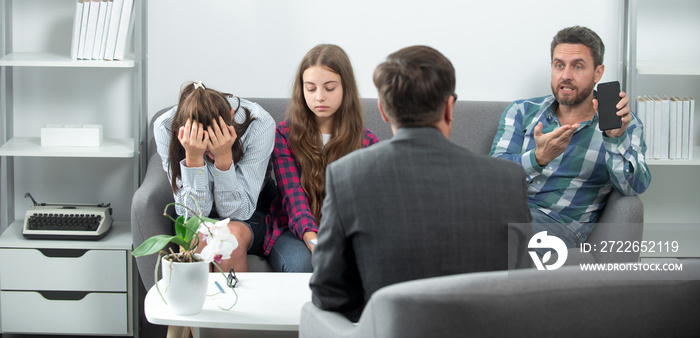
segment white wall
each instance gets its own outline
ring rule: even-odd
[[[477,100],[511,100],[549,94],[549,47],[552,37],[559,29],[574,25],[588,26],[599,34],[606,45],[606,72],[603,80],[621,79],[621,45],[623,9],[621,0],[566,1],[560,0],[527,1],[515,0],[485,1],[481,0],[453,1],[444,0],[368,1],[271,0],[267,1],[215,0],[202,1],[170,0],[148,2],[148,97],[149,117],[163,107],[176,103],[181,84],[191,80],[201,80],[211,87],[245,97],[289,97],[291,89],[291,81],[300,60],[309,49],[320,43],[333,43],[343,47],[352,60],[362,97],[377,97],[371,78],[373,70],[388,54],[408,45],[425,44],[437,48],[452,61],[457,71],[457,91],[460,99]]]

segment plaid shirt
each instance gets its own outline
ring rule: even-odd
[[[276,240],[284,231],[292,231],[300,240],[307,231],[318,231],[317,221],[312,214],[308,203],[308,199],[300,183],[300,169],[289,143],[289,128],[288,121],[283,121],[278,124],[275,140],[275,145],[272,155],[272,161],[279,192],[272,201],[270,213],[266,218],[267,230],[264,243],[265,255],[269,255],[270,251]],[[363,148],[378,142],[377,137],[368,129],[364,128],[364,135],[362,144]]]
[[[591,120],[581,123],[564,152],[544,167],[540,167],[535,160],[535,149],[534,128],[541,121],[543,125],[542,133],[548,133],[561,125],[555,113],[558,104],[553,96],[549,95],[545,97],[516,101],[507,108],[502,117],[490,152],[491,156],[507,159],[521,164],[527,174],[529,207],[541,210],[560,222],[568,225],[571,230],[577,233],[582,224],[595,222],[606,203],[609,194],[613,188],[623,195],[636,195],[645,191],[650,184],[651,176],[645,160],[646,145],[643,140],[643,126],[635,116],[624,134],[617,138],[608,138],[598,128],[598,115],[596,114]],[[584,233],[592,229],[592,224],[581,229]]]

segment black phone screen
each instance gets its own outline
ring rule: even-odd
[[[612,82],[600,83],[597,86],[598,113],[599,117],[599,129],[604,130],[619,129],[622,125],[621,117],[616,115],[618,109],[615,107],[620,100],[619,92],[620,94],[620,84],[617,80]]]

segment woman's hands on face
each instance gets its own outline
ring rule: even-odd
[[[237,137],[234,127],[226,124],[222,117],[218,117],[218,121],[213,120],[211,125],[205,128],[202,124],[197,122],[192,119],[188,119],[185,125],[180,127],[178,133],[178,139],[185,150],[186,167],[200,167],[204,165],[204,157],[205,153],[212,159],[219,170],[228,170],[233,162],[231,148]]]
[[[210,143],[207,131],[205,131],[203,125],[191,119],[188,119],[185,125],[180,127],[178,131],[178,139],[185,150],[186,167],[200,167],[204,165],[203,155],[209,146]]]
[[[207,150],[212,154],[216,167],[220,170],[228,170],[231,166],[233,162],[231,149],[233,144],[237,137],[237,135],[233,126],[227,125],[221,116],[219,116],[218,121],[213,120],[211,125],[207,127],[209,142],[209,146]]]

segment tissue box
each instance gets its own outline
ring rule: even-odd
[[[64,146],[97,147],[101,145],[103,140],[102,129],[102,125],[58,125],[48,124],[41,128],[41,146]]]

